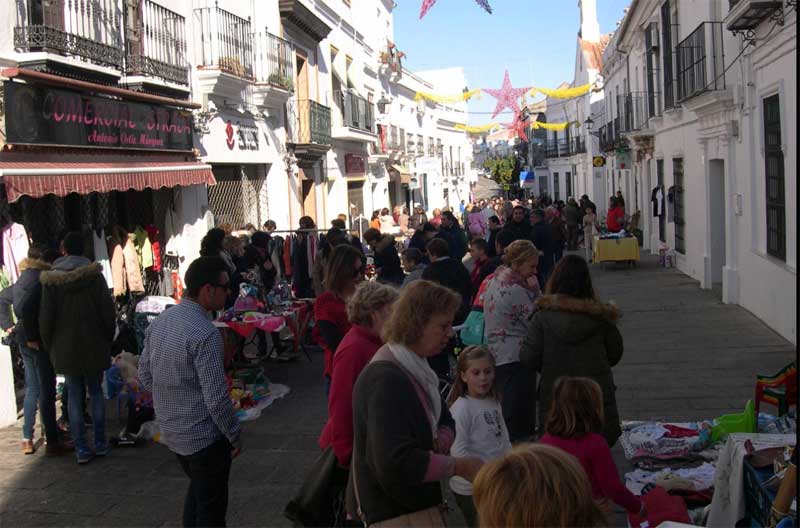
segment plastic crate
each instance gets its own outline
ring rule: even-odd
[[[763,483],[773,476],[773,471],[771,467],[767,467],[758,469],[753,467],[746,459],[744,462],[744,486],[746,514],[750,526],[769,526],[772,506],[776,493],[765,486]]]

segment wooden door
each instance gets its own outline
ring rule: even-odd
[[[299,128],[297,137],[299,143],[310,143],[310,111],[309,92],[308,63],[307,56],[298,51],[296,63],[297,71],[297,112]]]

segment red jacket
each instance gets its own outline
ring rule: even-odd
[[[353,413],[352,406],[354,386],[359,375],[383,344],[379,337],[363,326],[353,325],[341,342],[335,353],[333,361],[333,372],[328,403],[329,417],[320,437],[319,444],[323,450],[331,444],[339,464],[345,467],[349,467],[353,444]]]
[[[349,331],[350,327],[346,309],[346,303],[331,292],[328,291],[316,298],[314,305],[314,317],[316,321],[327,321],[334,324],[342,337]],[[324,376],[331,376],[333,359],[335,350],[331,349],[319,333],[316,333],[317,341],[324,348]]]
[[[623,207],[618,206],[609,210],[606,223],[609,231],[616,232],[620,231],[624,227],[624,223],[625,211]]]

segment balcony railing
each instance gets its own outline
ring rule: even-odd
[[[292,100],[287,103],[287,142],[295,144],[308,144],[331,145],[331,109],[311,100]]]
[[[51,0],[38,2],[16,1],[17,23],[14,29],[14,47],[18,52],[32,52],[43,51],[80,59],[88,62],[119,69],[123,66],[122,12],[119,0]]]
[[[703,22],[685,39],[676,46],[677,74],[677,100],[680,102],[705,92],[725,89],[724,57],[723,40],[723,22]]]
[[[586,152],[585,142],[582,137],[573,137],[569,138],[563,138],[556,140],[550,140],[543,142],[541,150],[543,150],[545,158],[566,157]]]
[[[608,151],[614,150],[616,143],[614,139],[614,128],[613,121],[612,121],[604,125],[599,128],[599,143],[600,149],[607,152]]]
[[[294,91],[293,78],[293,47],[290,42],[270,33],[265,30],[255,35],[255,76],[257,82],[270,84],[288,91]]]
[[[353,92],[341,91],[335,91],[334,94],[336,105],[341,113],[343,121],[343,125],[364,131],[374,133],[373,104],[369,101]]]
[[[620,133],[642,130],[647,128],[649,119],[661,115],[660,106],[660,93],[633,92],[623,95],[617,97],[617,106],[622,114],[620,120]]]
[[[199,64],[201,69],[217,69],[236,76],[249,79],[253,79],[253,38],[250,21],[237,16],[218,7],[195,8],[195,17],[199,25]]]
[[[184,17],[149,0],[142,0],[140,6],[132,6],[126,2],[126,54],[128,74],[157,77],[177,84],[188,85],[189,73],[186,56],[186,25]]]

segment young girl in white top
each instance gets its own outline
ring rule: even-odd
[[[456,425],[456,437],[451,449],[451,456],[474,456],[486,461],[502,456],[511,449],[511,446],[495,384],[494,358],[487,348],[482,346],[468,346],[459,354],[456,379],[448,399],[448,404]],[[477,526],[477,514],[472,498],[472,485],[467,481],[459,477],[452,477],[449,483],[469,528]]]

